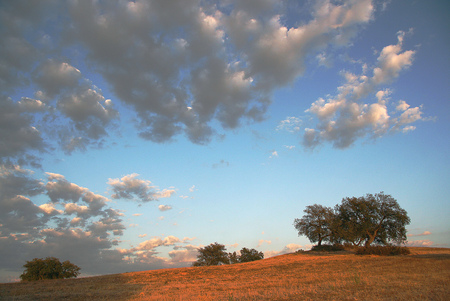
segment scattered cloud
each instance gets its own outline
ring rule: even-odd
[[[367,75],[367,65],[363,67],[364,72],[360,75],[344,72],[345,84],[337,88],[339,93],[335,96],[326,99],[320,98],[312,104],[306,112],[317,119],[317,123],[314,128],[306,127],[303,134],[303,145],[308,148],[313,148],[325,142],[331,143],[335,148],[346,148],[352,145],[357,139],[366,137],[376,138],[399,131],[406,132],[416,129],[410,124],[420,120],[424,120],[421,106],[412,108],[403,100],[399,101],[394,112],[389,113],[388,105],[390,101],[389,96],[392,92],[387,89],[379,90],[380,86],[391,82],[399,76],[400,72],[412,65],[415,51],[402,49],[405,32],[401,31],[397,35],[397,44],[384,47],[378,57],[376,65],[372,68],[372,75]],[[377,101],[372,103],[361,103],[364,99],[373,94]],[[289,122],[283,122],[282,127]]]
[[[287,117],[286,119],[281,121],[277,127],[276,130],[279,131],[283,130],[286,131],[293,133],[294,132],[298,132],[300,131],[302,127],[302,123],[303,123],[301,119],[297,117],[294,117],[290,116],[292,117]]]
[[[147,180],[138,179],[138,174],[134,173],[134,174],[127,175],[119,179],[109,179],[108,183],[111,187],[114,193],[112,196],[113,199],[122,199],[133,200],[144,203],[157,200],[161,198],[166,198],[170,197],[175,193],[175,189],[167,189],[159,190],[156,186],[152,186],[151,182]]]
[[[172,206],[168,205],[159,205],[158,208],[160,211],[167,211],[172,209]]]
[[[273,242],[269,240],[264,240],[262,239],[258,241],[258,243],[257,247],[260,247],[262,244],[267,243],[265,244],[270,244]]]
[[[433,245],[434,243],[433,241],[427,240],[416,240],[412,241],[409,241],[405,244],[408,246],[413,247],[429,247]]]
[[[271,151],[271,154],[269,158],[273,158],[278,157],[278,152],[276,150],[272,150],[274,151]]]
[[[117,244],[117,237],[121,236],[125,227],[122,222],[122,213],[107,206],[108,198],[95,194],[88,189],[69,182],[61,175],[48,173],[47,183],[33,179],[33,174],[16,166],[1,165],[0,182],[0,216],[1,224],[0,263],[3,269],[15,269],[30,258],[52,256],[64,258],[70,258],[88,272],[98,273],[95,269],[100,267],[93,267],[92,262],[103,262],[102,253]],[[48,202],[37,206],[30,198],[48,199]]]

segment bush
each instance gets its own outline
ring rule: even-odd
[[[264,255],[263,252],[259,252],[255,249],[248,249],[244,247],[240,252],[241,254],[239,257],[238,261],[242,263],[245,262],[249,262],[264,259]]]
[[[27,261],[27,262],[24,266],[26,269],[20,277],[24,281],[33,281],[47,279],[55,279],[76,278],[80,273],[80,268],[74,264],[69,261],[65,261],[61,264],[60,260],[54,257],[48,257],[44,259],[35,258],[31,261]]]
[[[389,256],[402,255],[406,255],[410,254],[410,250],[406,247],[402,247],[398,246],[389,245],[387,246],[369,246],[358,248],[356,252],[354,253],[357,255],[372,255]]]
[[[336,245],[317,245],[312,247],[311,251],[326,252],[333,252],[345,250],[343,245],[338,244],[334,244]]]

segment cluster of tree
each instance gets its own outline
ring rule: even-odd
[[[65,261],[61,263],[60,260],[54,257],[48,257],[44,259],[35,258],[29,262],[28,260],[24,266],[26,269],[20,277],[23,281],[32,281],[48,279],[55,279],[76,278],[80,273],[80,267],[77,266],[69,261]]]
[[[227,253],[224,245],[215,242],[198,250],[197,261],[193,263],[193,266],[209,266],[225,264],[230,264],[248,262],[263,259],[265,254],[254,249],[242,248],[239,255],[235,252],[231,253]]]
[[[298,232],[299,236],[304,235],[313,243],[317,243],[319,247],[324,241],[333,244],[349,243],[355,246],[360,246],[363,242],[366,247],[374,243],[376,244],[387,245],[393,242],[398,244],[405,243],[407,238],[405,226],[411,222],[405,210],[401,208],[395,199],[381,192],[375,195],[369,194],[358,198],[354,197],[348,198],[344,198],[341,203],[332,208],[316,204],[309,206],[304,210],[305,214],[301,219],[294,219],[294,225]]]

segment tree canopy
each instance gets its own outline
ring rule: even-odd
[[[244,248],[241,249],[239,258],[239,262],[248,262],[264,259],[264,255],[263,252],[259,252],[255,249],[249,249],[244,247]]]
[[[303,211],[306,213],[301,219],[294,219],[294,226],[298,231],[298,235],[306,235],[311,242],[317,242],[320,247],[322,241],[330,241],[332,234],[332,230],[331,223],[333,222],[334,216],[333,209],[331,208],[316,204],[305,207],[307,208]]]
[[[363,241],[367,247],[374,242],[380,244],[389,244],[390,242],[403,243],[407,240],[406,233],[406,225],[410,224],[410,219],[404,209],[402,209],[394,198],[382,192],[374,195],[370,194],[357,198],[353,197],[343,199],[341,204],[336,207],[336,212],[338,223],[338,232],[341,239],[352,243],[359,246]]]
[[[265,254],[254,249],[242,248],[239,255],[235,252],[231,253],[227,253],[224,245],[215,242],[198,250],[197,261],[193,263],[193,266],[208,266],[226,264],[231,264],[247,262],[263,259]]]
[[[80,273],[80,267],[77,266],[69,261],[64,261],[62,264],[59,259],[54,257],[48,257],[44,259],[35,258],[31,261],[27,261],[24,265],[26,269],[20,277],[24,281],[31,281],[47,279],[53,279],[76,278]]]
[[[228,254],[224,245],[215,242],[198,250],[199,254],[197,256],[197,261],[192,265],[197,266],[208,266],[224,264],[229,264],[230,262]]]
[[[320,247],[322,241],[328,241],[334,243],[346,242],[358,246],[364,242],[365,246],[369,246],[373,243],[386,245],[392,242],[399,244],[406,242],[406,227],[410,222],[407,212],[399,206],[398,202],[391,196],[381,192],[374,195],[370,194],[360,197],[350,197],[344,198],[340,204],[336,205],[334,209],[320,205],[307,206],[304,211],[306,214],[300,219],[294,219],[294,225],[300,235],[306,235],[311,242],[317,242]]]

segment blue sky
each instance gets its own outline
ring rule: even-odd
[[[0,281],[16,281],[26,260],[38,257],[54,256],[80,265],[84,276],[142,270],[188,266],[196,259],[196,249],[214,242],[223,243],[231,253],[245,247],[263,251],[266,257],[311,247],[306,237],[298,237],[292,221],[301,217],[306,206],[316,203],[333,207],[346,197],[382,192],[392,195],[412,218],[408,230],[408,245],[450,247],[449,163],[450,102],[449,24],[446,14],[450,8],[448,1],[326,1],[120,1],[5,1],[0,6]]]

